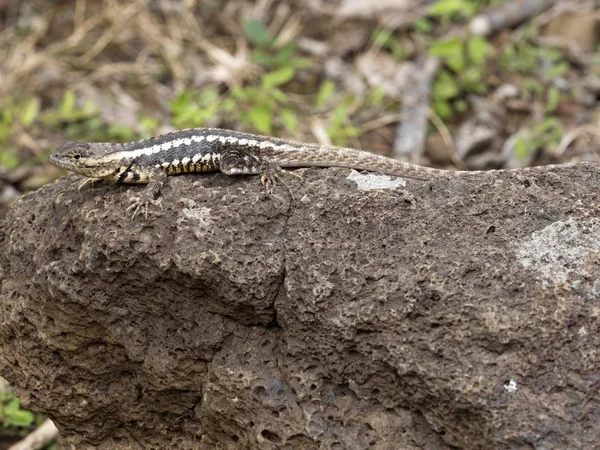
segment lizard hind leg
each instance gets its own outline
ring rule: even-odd
[[[283,179],[283,175],[290,175],[295,177],[300,180],[304,180],[302,176],[291,171],[285,170],[278,166],[268,163],[263,165],[261,172],[261,182],[268,192],[272,193],[273,187],[278,183],[282,183],[288,190],[293,198],[293,191]]]
[[[280,167],[265,160],[258,156],[249,154],[240,150],[229,150],[223,154],[220,163],[220,171],[228,175],[260,175],[261,182],[265,187],[268,193],[272,193],[274,187],[279,181],[290,189],[282,179],[282,174],[290,174],[302,179],[300,175],[284,170]]]

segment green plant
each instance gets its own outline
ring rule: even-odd
[[[231,123],[241,122],[247,125],[252,129],[264,134],[271,134],[274,126],[275,119],[289,131],[294,132],[297,126],[297,119],[295,114],[289,106],[288,96],[281,90],[281,86],[289,82],[293,77],[295,72],[294,68],[287,66],[263,74],[258,85],[251,86],[235,87],[221,96],[214,87],[209,87],[201,91],[187,91],[178,96],[171,104],[174,125],[178,128],[195,127],[205,126],[206,122],[214,120],[218,115],[226,115]]]
[[[230,93],[230,97],[223,105],[224,110],[230,114],[238,112],[239,120],[259,132],[265,134],[271,134],[274,126],[276,117],[280,124],[291,132],[295,132],[298,122],[296,115],[289,105],[288,96],[281,90],[282,86],[292,81],[297,69],[311,65],[310,59],[297,56],[297,44],[291,41],[284,45],[278,45],[277,40],[267,29],[263,23],[257,20],[250,20],[244,23],[244,31],[249,41],[253,46],[251,54],[253,61],[268,70],[261,76],[259,85],[233,88]]]
[[[100,117],[100,111],[96,107],[92,99],[88,99],[81,107],[77,107],[76,94],[73,90],[67,90],[63,95],[57,107],[42,113],[41,116],[42,123],[48,128],[58,130],[67,137],[71,139],[85,138],[85,140],[108,141],[129,141],[137,139],[140,137],[136,131],[126,126],[118,124],[108,124]]]
[[[297,46],[292,42],[279,47],[276,38],[270,34],[262,22],[255,20],[244,22],[244,31],[253,48],[251,53],[253,61],[266,69],[256,84],[232,87],[229,91],[221,93],[214,87],[208,87],[200,91],[186,91],[179,95],[171,104],[174,125],[178,128],[201,127],[221,116],[226,116],[230,123],[243,123],[252,130],[265,134],[271,134],[275,127],[282,126],[291,132],[295,132],[298,122],[296,115],[292,108],[287,94],[281,88],[292,81],[298,68],[304,67],[310,64],[310,60],[296,56]]]
[[[52,128],[58,128],[67,125],[92,120],[97,116],[98,112],[92,100],[91,99],[86,102],[83,107],[79,108],[76,105],[76,93],[72,90],[66,90],[57,108],[51,110],[44,115],[42,120],[45,125]]]
[[[434,42],[429,49],[429,54],[441,58],[447,68],[439,71],[433,85],[433,105],[436,112],[442,119],[447,119],[456,111],[464,110],[464,101],[459,97],[464,93],[484,94],[486,90],[484,79],[486,72],[485,60],[491,52],[491,46],[483,37],[470,37],[464,42],[456,37]]]
[[[344,146],[348,145],[348,138],[356,137],[360,134],[360,130],[351,124],[349,112],[354,109],[353,105],[357,100],[352,96],[348,96],[335,106],[331,112],[327,129],[328,135],[333,143],[336,145]]]
[[[540,149],[553,149],[559,144],[561,139],[565,132],[565,129],[561,122],[555,117],[549,117],[545,118],[541,123],[530,128],[527,128],[520,131],[515,144],[516,156],[521,159],[525,159],[527,156]]]
[[[525,77],[522,81],[522,97],[525,101],[532,102],[545,102],[544,113],[547,114],[554,112],[557,108],[561,100],[561,95],[560,91],[557,87],[552,85],[547,87],[536,79],[532,77]]]
[[[384,29],[379,28],[374,31],[372,35],[372,39],[373,43],[379,47],[389,50],[396,60],[402,60],[407,59],[408,53],[397,39],[392,32]],[[425,28],[425,24],[419,24],[424,28]]]
[[[278,46],[276,38],[270,34],[263,23],[257,20],[249,20],[244,23],[244,31],[249,41],[254,47],[251,53],[253,61],[266,68],[275,69],[283,67],[300,68],[309,66],[311,63],[310,59],[296,56],[297,47],[296,43],[290,42],[282,46]]]
[[[0,376],[0,442],[5,436],[18,437],[22,437],[28,434],[45,420],[45,416],[30,411],[22,408],[19,400],[14,394],[4,379]],[[45,450],[56,450],[57,446],[56,443],[45,446]]]
[[[544,109],[544,113],[550,113],[555,111],[560,101],[560,92],[558,88],[554,86],[548,88],[546,95],[546,105]]]
[[[526,31],[525,36],[517,41],[506,45],[499,59],[500,66],[506,71],[527,74],[540,75],[545,80],[550,81],[562,76],[572,68],[561,51],[555,48],[542,47],[530,41],[538,31],[533,27],[529,27]]]
[[[431,21],[426,18],[419,18],[413,22],[413,28],[418,32],[427,34],[432,32],[434,26]]]
[[[236,110],[240,111],[239,118],[243,123],[251,126],[259,132],[265,134],[272,134],[275,114],[283,118],[282,123],[286,128],[293,127],[289,130],[294,132],[297,121],[293,112],[287,105],[289,101],[287,96],[279,87],[289,82],[294,76],[295,70],[288,66],[267,73],[262,76],[259,85],[232,89],[231,96],[235,103],[231,102],[224,105],[232,114]]]
[[[17,132],[29,130],[35,126],[40,114],[40,99],[37,97],[28,97],[20,99],[10,96],[6,96],[2,101],[0,108],[0,145],[3,149],[0,152],[0,166],[10,169],[14,169],[21,163],[18,148],[11,144],[11,139]]]
[[[18,398],[8,394],[3,394],[3,398],[0,402],[0,421],[3,427],[28,427],[34,424],[35,420],[35,416],[32,412],[22,409]]]
[[[332,80],[326,80],[320,84],[319,88],[315,97],[315,108],[322,108],[328,103],[335,93],[336,89],[336,83]]]
[[[173,114],[173,124],[178,128],[203,127],[207,121],[213,121],[218,113],[220,105],[220,97],[216,88],[212,87],[208,87],[200,91],[186,91],[180,94],[176,99],[171,102],[171,110]]]
[[[477,12],[480,2],[476,0],[439,0],[430,7],[429,12],[430,16],[439,18],[443,21],[448,21],[457,17],[472,17]]]
[[[14,133],[18,129],[30,129],[39,117],[41,100],[37,97],[27,97],[22,99],[18,99],[11,96],[7,96],[0,105],[0,143],[6,142]]]

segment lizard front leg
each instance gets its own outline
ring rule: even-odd
[[[276,182],[280,181],[284,184],[281,178],[282,173],[290,174],[302,179],[302,177],[292,172],[287,171],[276,165],[260,157],[238,149],[229,149],[223,153],[220,162],[220,171],[228,175],[250,175],[261,174],[261,182],[270,194]]]
[[[150,172],[145,175],[146,179],[149,179],[147,186],[139,196],[130,198],[129,200],[132,204],[127,209],[128,212],[133,210],[132,220],[133,220],[140,210],[143,210],[145,218],[147,218],[148,212],[148,205],[150,204],[162,208],[162,204],[160,198],[157,198],[167,179],[167,174],[163,168],[155,168]]]

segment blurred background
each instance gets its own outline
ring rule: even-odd
[[[360,148],[415,163],[453,169],[509,168],[566,161],[595,160],[600,120],[598,101],[600,94],[600,11],[598,1],[404,0],[308,0],[304,1],[190,0],[60,0],[48,1],[0,0],[0,221],[16,198],[64,174],[47,161],[48,154],[66,139],[89,141],[131,141],[187,127],[220,127],[299,140]],[[23,408],[8,385],[0,378],[0,450],[5,449],[43,423],[44,418]],[[39,448],[56,448],[51,435]]]

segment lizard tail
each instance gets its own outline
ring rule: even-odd
[[[436,178],[449,178],[456,172],[417,165],[364,151],[349,148],[337,147],[316,147],[310,151],[289,151],[281,152],[273,151],[270,156],[275,163],[281,167],[343,167],[382,173],[388,175],[399,176],[416,179],[424,180]]]
[[[448,179],[462,177],[477,176],[483,174],[514,173],[538,173],[585,163],[566,163],[517,168],[466,171],[460,170],[446,170],[417,165],[364,151],[341,147],[335,147],[315,146],[311,151],[289,150],[282,152],[273,151],[272,157],[274,162],[282,167],[340,167],[379,172],[384,174],[421,180],[442,179]]]

